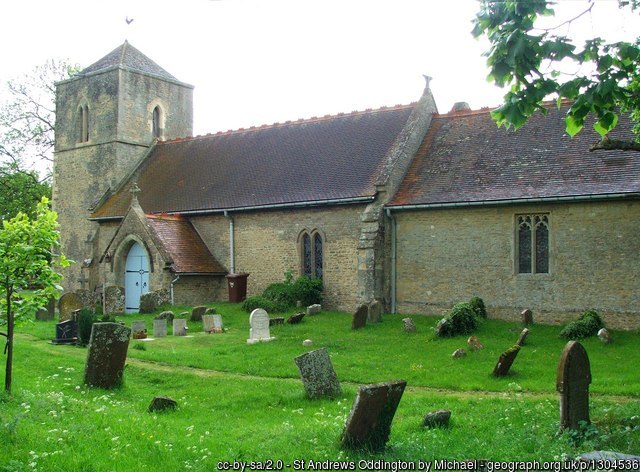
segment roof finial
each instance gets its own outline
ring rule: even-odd
[[[129,191],[130,192],[132,196],[132,200],[131,202],[132,206],[135,205],[139,205],[138,196],[142,191],[139,187],[137,183],[138,182],[133,182],[133,184]]]
[[[425,88],[428,89],[430,88],[430,82],[432,79],[432,77],[427,75],[422,74],[425,80],[426,84]]]

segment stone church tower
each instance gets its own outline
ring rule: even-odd
[[[64,271],[63,287],[66,291],[81,288],[93,289],[98,285],[96,251],[98,224],[89,220],[90,211],[122,181],[136,167],[156,139],[172,139],[191,135],[193,123],[193,86],[181,82],[125,41],[121,46],[71,78],[56,84],[56,111],[53,189],[53,208],[58,213],[63,250],[66,256],[76,262]]]

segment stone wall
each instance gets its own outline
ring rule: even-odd
[[[195,306],[214,302],[227,300],[227,283],[224,276],[182,276],[174,283],[174,304],[181,305]]]
[[[609,201],[597,203],[578,203],[407,211],[394,213],[397,223],[397,300],[399,312],[438,314],[460,301],[479,295],[485,301],[490,317],[517,320],[522,309],[532,308],[536,322],[557,324],[576,318],[580,312],[593,307],[603,315],[606,325],[615,328],[635,329],[640,327],[640,293],[637,288],[640,277],[640,241],[637,224],[640,219],[640,201]],[[550,229],[550,274],[515,274],[515,214],[549,213]]]

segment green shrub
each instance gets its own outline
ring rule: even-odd
[[[276,309],[276,304],[272,301],[262,296],[253,296],[245,299],[242,305],[242,309],[248,313],[252,312],[255,308],[261,308],[269,312],[274,312],[281,311]]]
[[[450,313],[438,322],[435,328],[436,335],[440,337],[448,337],[471,333],[477,328],[478,324],[477,316],[473,309],[469,303],[457,303],[452,309]]]
[[[566,339],[572,340],[581,339],[597,335],[598,331],[605,326],[600,316],[595,310],[587,310],[578,319],[567,324],[560,333],[560,336]]]
[[[304,276],[297,279],[293,285],[295,298],[293,305],[298,300],[302,302],[303,306],[308,306],[314,304],[320,304],[322,300],[323,283],[321,278],[311,278]]]
[[[296,302],[295,286],[293,284],[285,282],[280,282],[269,285],[264,291],[262,296],[278,305],[285,306],[294,306]]]
[[[472,309],[478,317],[486,319],[487,318],[487,314],[484,302],[481,298],[476,296],[477,297],[473,297],[469,302],[469,306],[470,305]]]
[[[292,284],[290,274],[285,274],[286,278],[284,282],[273,283],[266,288],[262,294],[262,297],[272,302],[276,311],[284,311],[290,307],[294,307],[299,300],[305,306],[322,302],[322,297],[323,283],[321,279],[302,276],[297,279]]]
[[[78,345],[85,346],[89,343],[93,324],[98,321],[98,319],[94,311],[88,308],[84,308],[79,311],[77,319],[78,333]]]

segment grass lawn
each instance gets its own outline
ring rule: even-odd
[[[476,334],[486,348],[455,361],[450,354],[459,347],[466,347],[466,337],[435,339],[432,332],[438,317],[413,316],[418,332],[406,335],[399,315],[384,315],[383,322],[352,332],[350,315],[333,311],[305,318],[300,325],[273,326],[270,333],[278,338],[271,343],[245,344],[249,333],[248,316],[236,304],[214,304],[223,317],[226,333],[209,335],[202,332],[202,323],[188,322],[190,337],[168,337],[145,342],[131,339],[123,388],[112,391],[86,388],[82,383],[86,348],[48,344],[55,332],[55,322],[39,322],[18,327],[16,335],[13,396],[0,398],[0,470],[72,470],[85,471],[122,470],[216,470],[220,461],[283,460],[282,470],[311,470],[310,461],[365,460],[410,461],[443,459],[558,460],[595,448],[640,454],[640,377],[636,372],[638,333],[613,332],[614,344],[604,346],[596,338],[583,341],[590,358],[593,381],[591,385],[591,417],[593,424],[578,442],[575,433],[558,434],[558,395],[555,391],[556,368],[565,341],[558,337],[559,327],[534,325],[508,376],[499,380],[490,375],[501,352],[516,342],[522,325],[494,320],[484,321]],[[409,383],[394,419],[388,449],[378,455],[340,450],[338,440],[359,384],[404,379]],[[343,387],[343,396],[334,400],[307,400],[293,359],[301,353],[326,346]],[[425,413],[444,408],[453,411],[450,428],[429,430],[420,427]],[[150,414],[145,410],[154,395],[168,395],[178,401],[179,409],[170,413]],[[131,321],[145,320],[150,333],[154,315],[128,315],[118,318],[130,326]],[[314,340],[311,348],[301,346],[304,339]],[[173,307],[176,314],[187,308]]]

